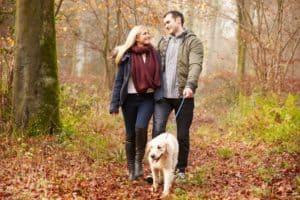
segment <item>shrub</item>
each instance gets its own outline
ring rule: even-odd
[[[110,152],[114,152],[118,157],[114,160],[118,162],[123,162],[124,158],[120,140],[123,138],[119,135],[122,124],[121,115],[113,118],[108,112],[108,104],[107,106],[109,92],[106,90],[100,94],[95,85],[91,84],[87,86],[76,84],[72,84],[68,83],[61,86],[61,107],[60,109],[62,121],[62,132],[58,137],[59,142],[72,150],[81,152],[94,160],[103,161],[111,160],[115,155],[112,156]],[[108,148],[112,151],[107,151]]]
[[[266,96],[254,95],[247,97],[243,97],[243,101],[241,106],[235,106],[229,114],[227,120],[227,122],[230,127],[230,131],[238,134],[242,134],[252,139],[255,138],[261,139],[268,143],[277,145],[281,150],[291,152],[300,152],[300,110],[296,103],[298,97],[290,94],[282,100],[278,95],[273,94]]]

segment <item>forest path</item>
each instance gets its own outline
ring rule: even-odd
[[[100,162],[93,159],[88,155],[80,151],[66,147],[57,142],[57,136],[44,136],[32,138],[25,140],[13,140],[3,136],[0,148],[1,167],[0,172],[0,199],[132,199],[158,199],[160,194],[151,192],[151,186],[143,180],[128,182],[126,172],[126,162],[121,158],[119,162],[113,161]],[[171,198],[176,199],[295,199],[299,197],[296,188],[297,183],[299,193],[299,164],[297,155],[279,152],[271,151],[266,144],[252,141],[248,143],[238,138],[232,139],[225,130],[220,129],[213,123],[206,123],[196,115],[191,130],[191,150],[187,175],[187,180],[173,185]],[[145,174],[149,174],[148,164],[145,162]],[[123,153],[119,152],[119,156],[124,157]],[[202,127],[195,127],[200,123]]]

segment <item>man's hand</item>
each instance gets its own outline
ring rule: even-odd
[[[183,91],[183,97],[186,98],[193,98],[194,94],[192,90],[193,89],[187,88],[186,87]]]

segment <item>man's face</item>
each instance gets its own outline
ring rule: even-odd
[[[180,17],[174,18],[173,18],[172,14],[168,14],[164,19],[164,24],[166,29],[169,34],[174,35],[175,35],[175,34],[182,25],[181,26],[181,21]]]

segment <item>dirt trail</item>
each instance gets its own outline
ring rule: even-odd
[[[47,137],[45,138],[34,138],[20,144],[3,138],[0,150],[1,163],[0,176],[0,199],[49,199],[119,199],[158,199],[159,195],[151,193],[151,186],[142,180],[131,182],[127,181],[125,162],[108,162],[104,164],[99,164],[88,156],[79,152],[67,150],[56,142],[56,137]],[[195,126],[191,137],[191,150],[187,182],[175,183],[172,192],[173,199],[295,199],[299,198],[296,188],[296,177],[299,173],[298,156],[293,154],[270,152],[265,144],[258,143],[250,145],[240,141],[230,141],[226,139],[226,133],[223,137],[216,128],[211,128],[206,134],[212,134],[213,139],[207,135],[195,131]],[[146,174],[150,172],[147,165]]]

